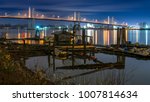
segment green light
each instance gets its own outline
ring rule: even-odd
[[[39,29],[41,27],[37,26],[36,25],[36,29]]]
[[[47,29],[47,27],[44,27],[44,29]]]
[[[146,25],[145,28],[148,28],[148,25]]]

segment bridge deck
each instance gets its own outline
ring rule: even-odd
[[[77,22],[86,23],[99,24],[105,25],[118,26],[127,27],[127,25],[117,24],[110,24],[102,22],[96,21],[82,20],[72,20],[65,18],[59,18],[45,17],[32,17],[28,18],[30,17],[18,16],[0,16],[0,18],[13,19],[28,19],[41,20],[47,20],[56,21],[60,21],[73,22]]]

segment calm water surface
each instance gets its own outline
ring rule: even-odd
[[[81,69],[83,68],[77,69],[62,69],[64,68],[57,69],[57,67],[65,66],[69,66],[72,65],[72,61],[70,60],[64,60],[64,61],[56,59],[55,62],[55,70],[53,67],[53,63],[52,61],[50,62],[48,62],[48,56],[41,56],[39,57],[33,57],[26,60],[26,66],[32,69],[33,70],[35,70],[35,68],[41,68],[45,70],[46,71],[49,78],[60,78],[64,79],[69,76],[68,81],[75,84],[116,84],[150,84],[150,79],[149,81],[150,76],[149,71],[150,73],[150,67],[149,69],[150,64],[150,60],[144,61],[146,60],[138,60],[134,58],[125,57],[125,66],[121,69],[105,69],[101,70],[91,69]],[[115,63],[117,60],[117,56],[113,55],[109,55],[98,53],[96,55],[98,59],[106,63],[113,62]],[[84,61],[80,59],[76,59],[75,61],[75,65],[83,64]],[[95,62],[87,60],[87,64],[90,64]],[[108,81],[108,82],[106,81],[107,79]],[[50,63],[50,67],[49,64],[49,63]],[[119,81],[122,80],[121,82]],[[51,59],[52,60],[52,56]],[[112,81],[114,82],[111,82]]]
[[[140,60],[133,58],[127,57],[123,57],[121,58],[125,61],[122,62],[126,65],[121,69],[115,69],[117,68],[109,69],[98,70],[96,69],[67,69],[59,68],[58,70],[58,67],[66,66],[70,66],[72,65],[72,61],[71,59],[63,60],[55,59],[55,69],[53,66],[53,60],[52,56],[38,56],[36,57],[31,57],[26,60],[26,66],[32,70],[34,71],[37,68],[42,68],[46,73],[47,77],[54,80],[60,80],[60,79],[64,81],[64,84],[149,84],[150,86],[150,60]],[[88,30],[86,35],[90,35],[93,36],[95,40],[92,43],[105,45],[116,44],[117,40],[117,31],[115,30],[98,30],[94,31],[92,30]],[[129,30],[131,31],[126,31],[126,40],[135,43],[137,42],[141,44],[150,45],[150,31],[148,30]],[[109,55],[100,53],[96,53],[95,55],[99,60],[103,62],[108,63],[112,62],[113,63],[117,62],[117,57],[119,57],[120,56],[113,55]],[[17,31],[10,30],[8,36],[9,38],[16,37],[18,36]],[[76,58],[75,59],[75,65],[79,65],[84,64],[84,60]],[[93,64],[95,63],[91,60],[86,60],[86,64]],[[53,31],[47,31],[47,35],[48,35]],[[19,32],[24,32],[23,30]]]

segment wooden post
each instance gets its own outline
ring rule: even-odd
[[[125,56],[119,56],[118,54],[117,59],[117,63],[120,63],[124,66],[121,67],[125,68]]]
[[[122,28],[122,44],[126,44],[126,28]]]
[[[55,35],[54,36],[53,48],[53,72],[55,72],[55,41],[56,43],[55,39]]]
[[[96,31],[94,29],[94,37],[93,38],[94,42],[94,46],[96,44],[95,37],[96,37],[95,33]]]
[[[83,29],[82,32],[82,41],[84,48],[84,57],[86,54],[86,42],[85,33],[85,29]],[[86,58],[84,61],[84,65],[86,62]]]
[[[51,44],[50,40],[49,42],[48,40],[49,49],[51,45]]]
[[[72,39],[73,37],[72,44],[72,65],[74,68],[74,37],[76,32],[75,28],[76,26],[75,24],[73,28],[73,32]]]
[[[82,42],[84,46],[84,54],[86,54],[86,42],[85,33],[85,29],[83,29],[82,32]]]
[[[92,56],[95,56],[95,48],[92,48]]]
[[[121,33],[120,35],[120,30],[121,29],[117,28],[117,47],[120,47],[120,37]]]
[[[74,49],[75,39],[74,39],[76,32],[77,29],[80,29],[80,25],[78,24],[74,24],[73,31],[73,36],[72,49],[72,65],[74,68]]]

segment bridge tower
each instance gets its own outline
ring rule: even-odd
[[[74,12],[74,19],[73,17],[74,22],[79,24],[80,22],[80,12]]]
[[[112,22],[110,23],[114,24],[114,17],[112,17]]]
[[[35,32],[34,29],[34,8],[29,7],[28,10],[28,21],[27,34],[27,38],[29,38],[33,37]],[[30,43],[30,41],[27,42]]]
[[[76,21],[77,15],[77,14],[78,13],[74,12],[73,20]]]
[[[110,24],[110,17],[108,15],[108,18],[107,23]]]
[[[107,20],[107,24],[114,24],[114,20],[115,22],[114,17],[110,17],[108,16]]]
[[[74,19],[72,20],[74,20],[73,33],[74,34],[80,34],[80,12],[74,12]]]
[[[29,7],[28,10],[28,18],[31,18],[31,14],[32,16],[31,11],[31,7]]]

